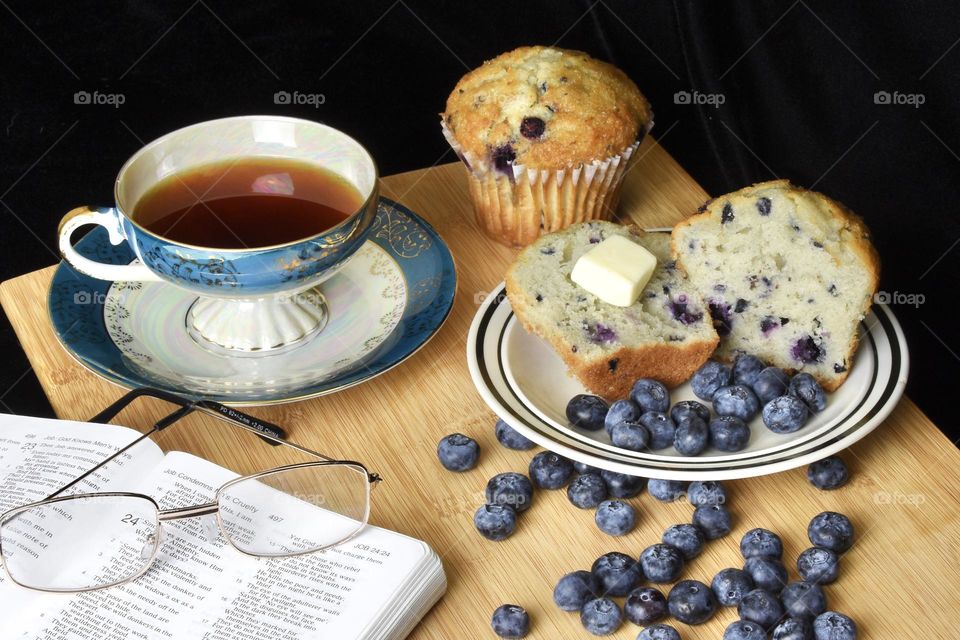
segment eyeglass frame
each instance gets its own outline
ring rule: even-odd
[[[230,546],[245,556],[267,558],[287,558],[303,556],[341,545],[355,537],[366,528],[370,514],[371,492],[382,480],[381,475],[369,471],[365,465],[357,461],[333,458],[287,440],[285,431],[278,426],[217,402],[209,400],[190,400],[165,391],[144,387],[133,390],[92,418],[90,422],[107,423],[135,399],[144,396],[154,397],[181,407],[157,421],[151,428],[95,466],[41,500],[10,509],[0,514],[0,533],[4,524],[17,515],[43,505],[85,498],[116,497],[140,498],[149,501],[155,508],[157,515],[156,541],[149,559],[144,559],[144,568],[134,575],[108,584],[81,588],[57,589],[24,585],[12,575],[7,565],[0,536],[0,564],[8,578],[16,585],[31,590],[50,593],[80,593],[105,589],[129,583],[141,577],[153,566],[163,541],[163,522],[215,514],[218,530]],[[57,496],[94,473],[142,441],[174,424],[196,410],[255,434],[272,446],[288,446],[304,454],[316,457],[321,460],[285,465],[231,479],[218,488],[212,502],[171,509],[161,509],[154,497],[134,492],[102,492],[75,494],[67,496]],[[240,482],[290,470],[323,466],[352,467],[366,475],[365,508],[361,524],[352,534],[336,542],[305,551],[279,554],[257,554],[246,551],[235,544],[225,527],[220,512],[219,498],[224,490]]]

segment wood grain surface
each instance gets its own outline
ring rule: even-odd
[[[472,514],[482,502],[486,479],[501,471],[525,471],[531,454],[500,448],[493,435],[494,417],[473,388],[464,358],[467,329],[485,293],[498,284],[514,251],[485,239],[474,223],[462,167],[450,164],[384,178],[381,191],[429,220],[450,246],[458,267],[459,289],[452,315],[436,337],[409,361],[366,384],[329,396],[250,412],[286,426],[293,440],[328,453],[363,461],[386,478],[374,494],[372,523],[427,540],[444,560],[450,591],[410,636],[419,639],[493,638],[489,625],[492,609],[505,602],[523,605],[532,617],[532,639],[589,637],[574,614],[560,612],[552,603],[552,589],[562,573],[588,568],[599,554],[616,550],[637,556],[671,524],[689,522],[692,509],[687,503],[659,504],[645,493],[631,501],[639,509],[639,525],[630,535],[615,539],[598,532],[591,512],[573,508],[563,491],[537,493],[532,508],[521,516],[517,533],[503,543],[486,542],[473,529]],[[795,556],[809,545],[805,529],[811,517],[827,509],[849,514],[857,529],[856,546],[842,558],[841,579],[825,588],[830,606],[855,618],[864,638],[954,638],[960,625],[960,574],[958,556],[960,452],[908,399],[904,399],[883,426],[842,455],[853,471],[851,484],[836,492],[820,492],[807,483],[803,469],[750,480],[726,482],[736,525],[731,535],[708,544],[705,552],[686,566],[682,577],[708,582],[720,568],[742,565],[737,545],[743,532],[758,525],[778,531],[785,541],[785,559],[795,580]],[[80,367],[59,345],[48,323],[46,294],[53,271],[52,267],[2,283],[0,300],[56,413],[63,418],[86,419],[124,392]],[[649,137],[625,187],[619,214],[645,226],[666,226],[695,211],[707,194]],[[164,449],[187,450],[243,472],[274,464],[265,447],[239,440],[210,417],[195,416],[161,436]],[[436,441],[455,430],[473,436],[483,448],[479,467],[462,475],[444,471],[435,458]],[[736,612],[727,608],[697,628],[675,623],[683,638],[719,639]],[[164,406],[146,401],[121,415],[123,424],[143,428],[161,415]],[[635,638],[639,628],[627,622],[612,638]]]

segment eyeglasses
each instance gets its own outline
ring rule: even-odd
[[[91,421],[107,422],[134,398],[147,394],[179,405],[180,409],[160,420],[149,431],[43,500],[8,510],[0,516],[0,559],[9,578],[21,586],[40,591],[77,592],[97,590],[126,583],[143,575],[154,561],[163,540],[163,522],[214,514],[220,533],[236,549],[246,555],[270,558],[299,556],[336,546],[356,536],[368,523],[371,490],[381,479],[359,462],[333,459],[285,440],[281,428],[215,402],[188,400],[154,389],[136,389]],[[230,480],[217,490],[213,502],[163,510],[151,496],[126,491],[59,495],[142,441],[197,409],[261,436],[268,444],[291,447],[318,460],[287,465]],[[40,539],[49,529],[56,529],[56,536]]]

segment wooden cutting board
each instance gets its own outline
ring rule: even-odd
[[[494,417],[475,391],[466,368],[465,343],[468,327],[484,294],[499,283],[514,251],[487,240],[474,223],[462,167],[452,163],[383,178],[382,193],[405,204],[431,222],[449,245],[458,264],[459,288],[453,312],[439,334],[408,362],[365,384],[328,397],[250,411],[287,427],[293,440],[324,452],[363,461],[386,478],[374,494],[372,522],[428,541],[444,560],[450,591],[410,636],[417,639],[490,638],[489,615],[501,603],[524,605],[533,619],[531,638],[589,637],[574,614],[560,612],[552,603],[552,590],[560,575],[576,569],[588,569],[596,557],[614,549],[636,556],[671,524],[689,521],[692,510],[686,503],[663,505],[644,494],[632,500],[640,512],[638,528],[623,538],[611,538],[596,530],[592,512],[574,509],[562,491],[540,492],[512,538],[498,544],[484,540],[473,529],[472,514],[482,502],[486,480],[497,472],[525,471],[531,454],[502,449],[493,436]],[[720,568],[742,565],[737,543],[746,530],[761,525],[782,534],[792,579],[796,555],[809,545],[804,531],[812,516],[827,509],[849,514],[858,531],[855,547],[843,557],[840,581],[825,588],[830,606],[855,618],[863,638],[947,638],[960,629],[960,562],[958,558],[960,451],[906,398],[882,426],[843,455],[854,475],[850,485],[836,492],[820,492],[807,483],[803,469],[766,477],[727,483],[736,528],[730,536],[708,544],[705,553],[687,565],[682,576],[708,582]],[[1,302],[56,413],[63,418],[85,420],[124,392],[78,365],[59,345],[47,320],[46,297],[53,266],[1,284]],[[660,146],[648,137],[623,192],[621,215],[647,227],[669,226],[701,204],[707,195]],[[243,473],[272,464],[257,448],[237,446],[230,433],[208,418],[192,415],[183,426],[161,434],[164,448],[190,451]],[[462,475],[445,472],[435,458],[436,442],[455,430],[473,436],[483,448],[479,467]],[[719,639],[736,612],[726,609],[698,628],[675,623],[683,638]],[[147,402],[125,412],[121,422],[143,428],[159,417],[164,407]],[[634,639],[639,629],[628,622],[613,638]]]

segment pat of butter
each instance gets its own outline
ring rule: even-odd
[[[645,248],[623,236],[614,235],[608,238],[580,257],[575,264],[571,274],[571,280],[605,302],[615,306],[628,307],[634,303],[654,272],[657,263],[656,257]]]

